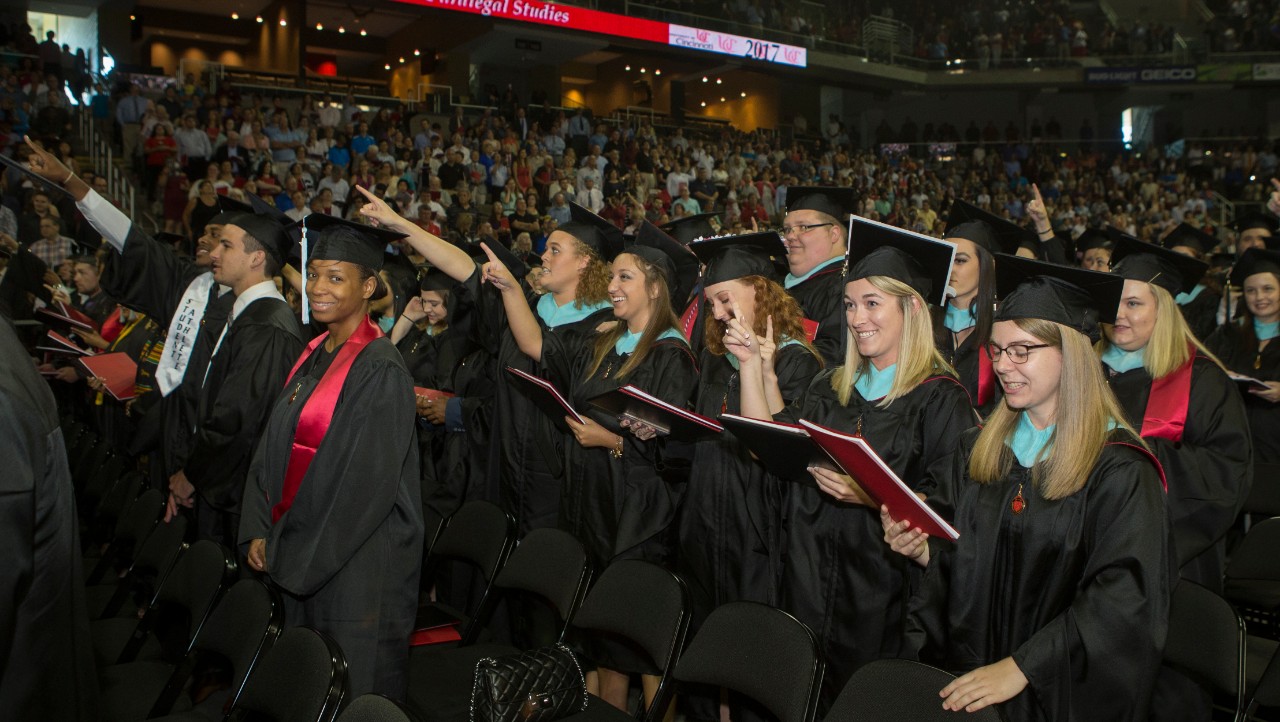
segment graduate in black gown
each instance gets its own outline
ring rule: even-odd
[[[1204,341],[1218,328],[1217,314],[1222,298],[1222,294],[1216,283],[1206,275],[1188,292],[1178,292],[1175,299],[1189,327],[1198,339]],[[1186,223],[1181,223],[1161,240],[1162,247],[1204,262],[1217,245],[1216,238]]]
[[[1087,228],[1077,240],[1077,246],[1080,254],[1079,265],[1086,270],[1101,272],[1110,272],[1110,262],[1115,243],[1106,232],[1098,229]]]
[[[717,235],[720,225],[718,214],[712,213],[703,213],[672,220],[658,226],[662,231],[686,246],[701,238],[710,238]],[[681,331],[690,342],[690,348],[695,357],[700,358],[703,348],[707,309],[704,302],[701,282],[693,290],[694,297],[681,315]]]
[[[1003,256],[997,260],[1001,302],[990,340],[990,351],[1006,394],[983,428],[967,431],[929,501],[951,515],[959,540],[933,539],[882,512],[886,541],[927,570],[913,599],[907,625],[907,655],[960,675],[938,693],[945,709],[972,711],[997,704],[1008,721],[1145,720],[1166,634],[1171,587],[1168,527],[1159,467],[1129,426],[1098,365],[1090,343],[1100,335],[1098,322],[1114,319],[1123,283],[1104,274]]]
[[[962,200],[955,200],[949,213],[944,239],[956,245],[956,254],[949,281],[950,291],[947,303],[942,309],[935,310],[934,335],[938,349],[955,370],[979,415],[984,417],[997,405],[1000,391],[988,357],[983,353],[983,339],[988,338],[995,306],[995,280],[994,253],[1014,254],[1021,245],[1037,242],[1034,232],[986,212]]]
[[[787,208],[782,228],[789,270],[784,279],[784,287],[800,304],[808,320],[818,325],[813,342],[828,366],[834,367],[844,361],[844,341],[841,296],[843,281],[840,268],[846,252],[848,230],[845,220],[854,207],[854,191],[849,188],[795,186],[787,190]]]
[[[929,493],[930,469],[948,460],[962,432],[974,426],[977,420],[966,392],[934,345],[928,303],[942,305],[954,245],[855,217],[843,296],[848,342],[844,365],[818,373],[797,401],[784,407],[777,389],[767,392],[758,358],[742,361],[742,415],[791,423],[806,419],[844,433],[861,435],[897,475],[921,493]],[[853,479],[822,468],[812,468],[812,480],[796,480],[784,499],[785,544],[779,606],[809,625],[819,639],[827,666],[823,687],[823,708],[829,705],[855,670],[868,662],[901,654],[909,572],[906,561],[883,545],[879,514]],[[751,332],[733,322],[725,345],[741,345],[743,356],[759,346],[744,337]]]
[[[1244,404],[1220,364],[1191,333],[1173,301],[1177,293],[1190,291],[1207,268],[1203,262],[1132,238],[1120,239],[1113,256],[1113,272],[1127,279],[1116,323],[1106,330],[1106,340],[1100,347],[1109,382],[1126,413],[1126,420],[1137,430],[1162,464],[1168,479],[1168,499],[1180,575],[1220,593],[1225,565],[1225,537],[1249,493],[1252,476],[1252,448]]]
[[[495,374],[489,378],[495,394],[489,476],[498,501],[516,520],[521,535],[533,529],[557,526],[564,466],[565,433],[540,412],[503,369],[509,366],[540,377],[547,373],[538,362],[522,352],[511,333],[501,294],[483,281],[477,262],[465,251],[429,233],[395,213],[384,201],[365,193],[367,203],[361,211],[385,227],[407,234],[406,242],[436,268],[456,281],[451,302],[472,304],[471,338],[494,359]],[[525,289],[526,304],[533,308],[541,333],[561,337],[565,346],[576,347],[613,319],[612,306],[608,301],[609,264],[623,247],[622,233],[616,226],[576,204],[571,204],[572,221],[558,227],[547,240],[539,280],[545,293],[538,297]]]
[[[1232,224],[1232,229],[1235,233],[1234,250],[1237,259],[1250,249],[1259,248],[1270,250],[1280,250],[1280,223],[1275,216],[1265,212],[1254,212],[1238,216]],[[1223,291],[1223,299],[1219,306],[1217,320],[1219,326],[1224,325],[1239,317],[1243,305],[1242,290],[1237,286],[1229,285]]]
[[[698,381],[697,366],[680,331],[672,299],[685,300],[697,277],[698,260],[690,251],[647,222],[640,229],[635,243],[613,260],[609,293],[617,322],[612,328],[581,339],[573,347],[556,334],[543,334],[518,285],[494,255],[484,267],[484,279],[501,290],[513,336],[524,354],[539,360],[551,380],[564,391],[584,422],[564,418],[572,436],[565,443],[565,460],[559,526],[580,538],[597,570],[619,559],[641,559],[664,565],[669,562],[674,541],[675,519],[683,490],[662,476],[666,440],[652,437],[649,427],[631,434],[618,418],[590,406],[590,399],[629,384],[668,403],[683,407],[690,401]],[[621,709],[626,709],[630,684],[628,672],[642,672],[646,703],[656,693],[659,670],[630,651],[602,641],[585,652],[597,668],[593,685],[603,699]]]
[[[1280,252],[1255,248],[1245,252],[1233,268],[1231,284],[1243,289],[1244,306],[1240,318],[1221,327],[1205,341],[1205,345],[1231,372],[1263,381],[1267,388],[1249,388],[1243,395],[1256,462],[1280,463],[1280,344],[1271,343],[1280,333]],[[1272,480],[1256,479],[1254,483],[1276,483]]]
[[[312,316],[329,330],[308,345],[276,400],[249,470],[240,539],[251,569],[265,573],[284,595],[287,624],[313,626],[338,641],[347,660],[351,696],[375,691],[403,701],[406,693],[408,645],[416,610],[424,532],[419,486],[419,460],[415,433],[413,383],[398,352],[369,319],[369,300],[385,290],[376,275],[388,237],[384,232],[317,213],[304,219],[311,248],[305,260],[307,299]]]
[[[85,603],[75,497],[56,406],[48,384],[36,371],[9,317],[0,313],[0,456],[6,467],[0,478],[0,543],[5,551],[5,562],[0,569],[0,709],[7,720],[87,721],[99,718],[93,648]]]
[[[788,483],[773,477],[729,431],[696,442],[687,491],[680,512],[678,567],[691,592],[693,607],[692,635],[712,610],[729,601],[746,600],[776,605],[781,557],[781,500]],[[777,233],[771,231],[739,236],[727,236],[691,243],[689,247],[706,265],[701,279],[707,312],[700,367],[701,377],[694,411],[712,419],[723,413],[740,414],[740,360],[723,344],[728,322],[736,318],[769,351],[762,368],[785,405],[797,399],[822,367],[821,357],[805,338],[800,307],[777,282],[780,275],[774,261],[785,253]],[[685,695],[686,715],[698,720],[719,720],[718,696]]]

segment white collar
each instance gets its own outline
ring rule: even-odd
[[[264,298],[274,298],[284,301],[283,297],[276,288],[273,280],[266,280],[248,288],[235,299],[230,316],[228,320],[228,325],[238,317],[248,305],[257,300]]]

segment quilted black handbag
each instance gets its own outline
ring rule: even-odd
[[[471,703],[471,722],[548,722],[584,711],[588,705],[584,674],[573,652],[562,643],[513,655],[483,658],[477,664]]]

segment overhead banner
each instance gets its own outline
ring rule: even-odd
[[[541,2],[537,0],[395,0],[402,3],[479,15],[512,21],[530,23],[656,43],[669,46],[727,55],[766,62],[802,67],[807,67],[807,48],[729,34],[718,31],[693,28],[640,18],[631,17],[573,6]]]
[[[1197,78],[1197,68],[1193,66],[1133,68],[1115,67],[1093,67],[1084,69],[1084,82],[1092,84],[1154,84],[1195,82]]]
[[[1197,82],[1208,83],[1227,83],[1246,82],[1253,79],[1253,65],[1238,63],[1225,63],[1221,64],[1202,64],[1197,67]]]

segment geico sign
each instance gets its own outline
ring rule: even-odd
[[[1197,73],[1196,69],[1191,67],[1184,67],[1180,68],[1153,68],[1140,70],[1140,81],[1147,82],[1165,82],[1188,81],[1195,81]]]

